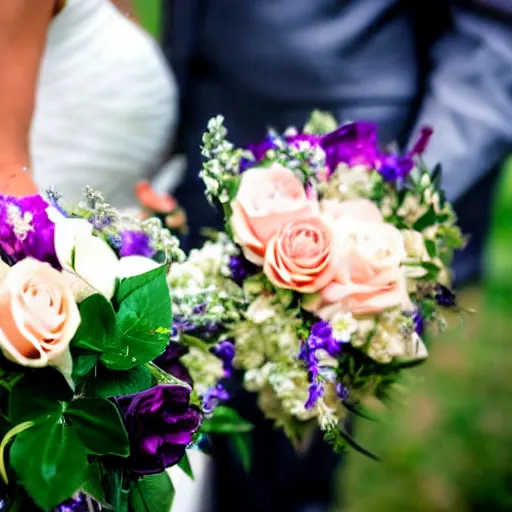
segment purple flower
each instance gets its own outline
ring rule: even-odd
[[[190,389],[186,387],[177,385],[160,385],[137,394],[121,396],[114,399],[119,408],[129,436],[131,452],[128,458],[122,460],[130,471],[138,475],[146,475],[159,473],[179,462],[184,457],[186,447],[191,443],[193,434],[199,427],[201,420],[201,415],[197,408],[190,405]]]
[[[323,396],[324,392],[324,387],[323,383],[319,382],[314,382],[310,384],[308,389],[309,397],[305,404],[305,409],[310,409],[315,406],[318,400]]]
[[[28,257],[32,257],[40,261],[46,262],[60,270],[60,265],[57,258],[54,245],[54,236],[55,228],[54,224],[49,218],[46,210],[50,205],[39,195],[18,198],[0,195],[0,247],[4,257],[12,264]]]
[[[311,146],[315,146],[319,144],[321,140],[321,136],[315,134],[303,133],[297,133],[297,134],[286,137],[286,140],[290,146],[295,146],[295,147],[299,146],[300,142],[308,142]]]
[[[213,352],[218,358],[222,360],[223,364],[223,368],[225,373],[225,377],[229,377],[232,375],[233,367],[233,361],[235,354],[235,346],[233,342],[227,340],[221,342],[213,348]]]
[[[309,389],[309,397],[305,405],[307,409],[312,408],[323,394],[324,390],[323,384],[320,380],[320,375],[321,369],[316,351],[320,350],[324,350],[333,357],[340,355],[342,348],[342,343],[333,336],[331,325],[325,321],[317,321],[312,327],[309,336],[302,346],[298,358],[306,364],[311,382]]]
[[[258,267],[257,267],[246,259],[241,253],[240,255],[230,256],[228,265],[231,273],[231,277],[237,284],[242,285],[245,280],[250,276],[255,274],[258,270]]]
[[[423,334],[425,326],[424,323],[424,319],[419,309],[416,309],[413,314],[412,317],[416,333],[420,336]]]
[[[393,182],[399,179],[402,179],[409,175],[414,166],[414,162],[410,156],[387,155],[383,155],[377,162],[375,167],[386,182]]]
[[[100,512],[102,509],[101,505],[91,498],[80,492],[76,497],[67,500],[57,507],[54,512]]]
[[[413,147],[409,154],[412,156],[418,154],[420,155],[424,153],[430,140],[433,133],[433,129],[427,126],[422,128],[419,136],[417,141]]]
[[[443,285],[437,284],[435,291],[435,298],[438,305],[446,307],[454,307],[456,304],[456,297],[454,293],[448,288]]]
[[[146,233],[131,231],[124,231],[121,235],[122,239],[120,252],[120,256],[123,257],[136,255],[149,258],[153,257],[156,251],[150,246],[150,238]]]
[[[165,372],[191,385],[193,384],[193,382],[189,372],[185,365],[180,362],[180,358],[188,352],[188,347],[180,343],[171,340],[166,349],[162,355],[155,359],[154,363]]]
[[[340,163],[345,163],[349,166],[364,165],[370,168],[374,168],[379,156],[379,149],[377,135],[377,125],[374,123],[362,122],[356,122],[343,125],[336,130],[322,137],[320,144],[326,154],[326,162],[331,174],[334,172]]]
[[[211,414],[220,402],[226,401],[230,398],[229,394],[222,384],[219,383],[215,386],[207,390],[203,397],[202,403],[202,407],[205,414]]]
[[[338,397],[341,401],[345,401],[348,397],[349,396],[349,392],[347,388],[342,384],[337,382],[336,387],[336,393]]]
[[[277,147],[275,143],[273,135],[268,134],[266,138],[262,141],[258,143],[248,145],[246,149],[252,153],[253,159],[242,158],[240,165],[240,172],[244,171],[256,164],[265,158],[265,156],[268,151]]]

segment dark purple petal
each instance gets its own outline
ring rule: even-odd
[[[347,388],[342,384],[337,382],[336,387],[336,393],[339,398],[341,401],[345,401],[348,397],[349,396],[349,392]]]
[[[231,277],[237,284],[242,285],[245,280],[259,271],[258,267],[250,262],[241,254],[234,256],[230,256],[229,261],[229,266],[231,273]]]
[[[154,256],[156,251],[150,246],[150,238],[145,232],[125,231],[121,235],[121,243],[120,256],[123,257],[136,255],[150,258]]]
[[[417,309],[413,314],[412,318],[413,320],[416,333],[420,336],[424,333],[425,326],[424,323],[424,319],[420,311],[420,310]]]
[[[380,159],[376,166],[378,171],[386,182],[392,182],[407,177],[414,166],[414,163],[411,157],[407,156],[387,155],[383,155]]]
[[[456,304],[456,297],[454,293],[448,288],[443,285],[438,284],[435,291],[435,298],[438,305],[446,307],[454,307]]]
[[[231,376],[233,369],[233,361],[235,354],[235,346],[233,342],[229,340],[225,340],[217,345],[213,349],[213,353],[222,360],[223,364],[223,368],[225,373],[225,377]]]
[[[201,415],[197,408],[190,405],[190,389],[183,386],[173,385],[160,385],[140,393],[118,397],[114,399],[120,411],[130,439],[131,451],[130,457],[124,460],[126,467],[133,472],[140,475],[158,473],[173,464],[177,463],[184,454],[186,446],[191,442],[193,433],[198,429],[201,421]]]
[[[356,122],[343,125],[336,130],[322,137],[320,144],[326,154],[326,163],[331,173],[334,172],[340,163],[344,163],[349,166],[362,165],[372,168],[374,167],[379,155],[379,150],[377,134],[377,125],[374,123],[362,122]]]
[[[424,153],[430,140],[433,133],[433,129],[428,126],[422,128],[419,136],[417,141],[410,152],[410,156],[416,155],[420,155]]]
[[[154,363],[165,372],[191,385],[192,385],[192,379],[188,370],[180,361],[180,358],[188,352],[188,347],[180,343],[174,341],[170,341],[166,349],[162,355],[155,359]]]

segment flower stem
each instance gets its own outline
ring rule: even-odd
[[[8,480],[7,471],[5,466],[4,453],[5,449],[10,441],[17,435],[33,426],[34,422],[29,421],[20,424],[12,428],[4,437],[0,445],[0,474],[5,484],[8,484]]]

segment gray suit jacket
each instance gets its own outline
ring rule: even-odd
[[[313,108],[331,110],[341,120],[365,119],[380,122],[383,142],[397,140],[404,146],[421,124],[434,125],[435,133],[426,156],[427,163],[443,162],[445,189],[450,200],[482,204],[489,201],[490,184],[486,184],[477,196],[471,194],[475,187],[512,150],[512,0],[163,0],[168,22],[164,36],[164,47],[178,77],[182,95],[182,113],[177,149],[189,156],[188,176],[177,195],[191,214],[192,244],[196,244],[199,226],[219,224],[202,199],[202,187],[198,180],[200,136],[210,115],[225,114],[231,140],[240,145],[260,139],[268,125],[282,130],[291,124],[300,126]],[[461,208],[462,223],[475,232],[474,207]],[[468,250],[479,254],[482,244]],[[477,220],[481,225],[482,236],[487,222]]]

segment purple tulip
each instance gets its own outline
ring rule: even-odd
[[[181,357],[188,353],[188,347],[180,343],[171,340],[166,349],[162,355],[157,358],[154,362],[157,366],[167,373],[191,385],[193,384],[192,379],[188,370],[180,361]]]
[[[177,385],[160,385],[137,394],[116,397],[115,401],[119,407],[130,441],[131,455],[124,461],[127,469],[138,475],[147,475],[159,473],[179,462],[185,454],[186,447],[191,443],[193,434],[199,427],[201,420],[200,411],[195,407],[190,405],[190,389],[186,387]]]

